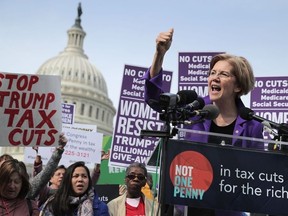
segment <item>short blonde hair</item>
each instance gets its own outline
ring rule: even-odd
[[[218,54],[213,57],[210,63],[210,71],[211,71],[215,64],[219,61],[227,61],[233,68],[234,69],[230,72],[236,77],[237,86],[241,89],[239,93],[238,92],[238,97],[248,94],[251,90],[253,90],[255,83],[255,78],[253,72],[253,70],[250,64],[246,58],[229,54]]]

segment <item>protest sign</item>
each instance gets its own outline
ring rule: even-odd
[[[61,131],[61,83],[60,76],[35,75],[0,73],[0,144],[2,146],[53,146],[58,143],[58,138]]]
[[[185,90],[193,90],[199,95],[197,96],[203,97],[208,95],[208,89],[207,80],[209,73],[210,67],[210,63],[213,56],[224,52],[180,52],[178,60],[179,67],[178,80],[178,91]]]
[[[163,125],[163,121],[160,121],[158,113],[146,104],[144,99],[145,81],[142,77],[147,70],[147,68],[138,67],[129,65],[125,65],[122,84],[119,106],[116,118],[116,122],[110,154],[109,166],[120,166],[125,167],[133,162],[147,163],[148,158],[152,155],[154,149],[158,138],[152,137],[142,139],[140,136],[141,130],[160,131]],[[163,71],[163,91],[168,92],[170,91],[172,76],[172,72]]]
[[[257,77],[255,87],[251,93],[251,100],[250,104],[251,108],[255,111],[255,114],[271,121],[279,123],[288,123],[288,77]]]
[[[62,123],[65,124],[74,124],[75,114],[75,104],[63,103],[62,104]]]
[[[242,211],[281,215],[286,215],[288,211],[286,203],[288,198],[287,176],[287,168],[288,160],[287,155],[277,152],[239,148],[229,145],[224,146],[190,141],[169,140],[167,147],[167,162],[165,166],[165,187],[162,196],[165,203],[213,209],[220,209]],[[251,142],[256,142],[256,139],[251,139]]]
[[[68,140],[68,142],[65,148],[61,159],[59,163],[67,166],[77,161],[83,161],[89,168],[93,168],[95,163],[101,163],[101,155],[103,138],[103,134],[96,132],[96,126],[86,125],[77,124],[77,126],[69,125],[63,125],[63,131]],[[38,154],[41,155],[43,164],[46,165],[52,154],[55,148],[51,148],[47,147],[43,148],[40,147],[38,150]],[[25,148],[25,152],[24,161],[27,163],[33,164],[36,155],[35,151],[31,148]]]

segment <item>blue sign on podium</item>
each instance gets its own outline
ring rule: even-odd
[[[163,196],[165,204],[176,205],[183,205],[202,208],[219,209],[272,214],[288,214],[288,158],[287,153],[235,147],[228,144],[223,145],[219,145],[182,140],[178,140],[170,139],[166,146],[166,156],[164,185]],[[288,143],[263,140],[259,139],[243,138],[233,136],[233,139],[245,139],[245,142],[261,142],[267,146],[267,142],[277,145],[285,145]],[[227,138],[228,135],[222,135]]]

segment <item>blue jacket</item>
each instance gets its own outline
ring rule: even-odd
[[[93,212],[94,216],[109,216],[109,214],[107,204],[100,200],[96,192],[94,191],[93,208]]]

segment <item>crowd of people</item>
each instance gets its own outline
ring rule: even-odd
[[[151,176],[144,165],[136,162],[129,165],[126,170],[124,181],[125,185],[121,190],[120,196],[106,204],[100,200],[94,187],[99,177],[99,163],[91,174],[84,162],[76,162],[67,167],[59,165],[67,140],[63,133],[59,138],[59,145],[43,170],[41,157],[37,156],[35,160],[33,176],[30,180],[24,163],[15,159],[9,155],[1,155],[0,160],[0,215],[24,216],[28,215],[57,216],[63,215],[68,216],[79,216],[108,215],[115,216],[136,215],[140,216],[149,215],[168,215],[159,207],[158,200],[152,190]],[[218,107],[219,115],[213,120],[206,119],[196,124],[191,125],[190,129],[241,136],[262,138],[263,125],[255,120],[248,121],[243,119],[239,116],[239,109],[244,106],[240,96],[247,94],[253,89],[255,81],[252,68],[248,61],[244,57],[227,54],[215,55],[210,64],[210,69],[208,77],[208,95],[204,98],[205,104],[212,104]],[[164,92],[161,88],[164,56],[171,46],[174,30],[171,29],[165,32],[161,32],[156,39],[156,50],[152,64],[144,76],[145,82],[145,98],[147,102],[151,99],[159,100],[160,94]],[[188,207],[188,215],[197,216],[244,216],[244,212],[217,210]],[[230,143],[239,147],[264,149],[264,147],[254,143],[235,143]],[[196,140],[205,143],[217,143],[219,140],[209,137]],[[193,140],[193,136],[186,139]]]
[[[59,145],[55,150],[43,170],[42,168],[42,162],[40,154],[36,156],[34,163],[33,177],[30,178],[24,163],[15,159],[10,155],[6,154],[0,155],[0,216],[7,216],[11,215],[16,216],[56,216],[60,215],[71,216],[98,216],[121,215],[126,215],[125,212],[129,210],[129,215],[134,215],[136,210],[138,215],[151,215],[151,210],[155,216],[158,208],[157,202],[151,192],[152,184],[152,176],[148,173],[144,164],[138,163],[133,163],[127,168],[125,178],[125,190],[116,199],[111,201],[108,205],[99,199],[95,186],[99,178],[100,172],[100,164],[96,164],[90,176],[90,171],[84,162],[79,161],[72,164],[67,168],[63,165],[58,165],[67,142],[66,136],[62,133],[59,138]],[[136,207],[140,204],[141,208]]]
[[[133,163],[127,167],[125,178],[125,191],[116,198],[108,203],[108,205],[99,199],[97,192],[94,187],[99,177],[99,166],[96,164],[91,177],[89,168],[81,161],[75,162],[66,168],[62,165],[56,167],[54,170],[50,169],[50,173],[44,171],[47,167],[42,170],[34,171],[34,177],[29,180],[29,175],[24,163],[15,159],[11,155],[3,154],[0,158],[0,216],[7,216],[11,215],[16,216],[56,216],[60,215],[71,216],[89,216],[130,215],[157,215],[158,203],[151,194],[146,196],[142,191],[147,191],[144,186],[152,187],[151,183],[152,179],[148,180],[149,184],[147,184],[148,174],[147,170],[144,164],[138,163]],[[63,150],[67,142],[65,136],[61,133],[61,150]],[[44,183],[44,175],[48,175],[51,178]],[[35,161],[35,167],[40,164],[39,157]],[[43,183],[44,187],[40,187]],[[46,173],[42,176],[41,173]]]

